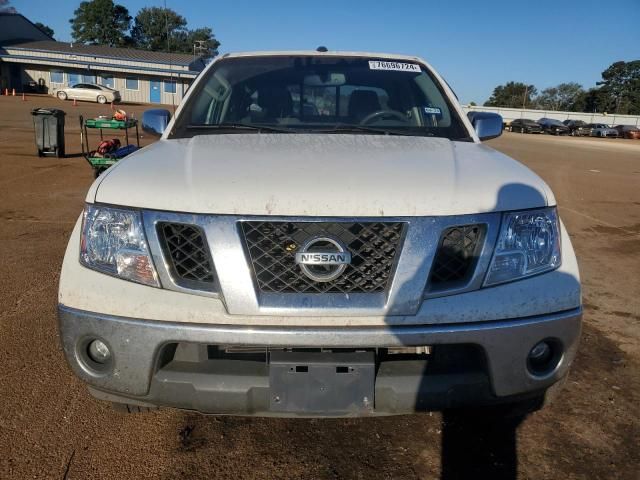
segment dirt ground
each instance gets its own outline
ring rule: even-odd
[[[84,194],[93,180],[91,168],[79,154],[78,114],[107,113],[108,107],[86,104],[75,106],[46,97],[0,98],[0,478],[114,478],[378,478],[411,479],[415,478],[632,479],[640,479],[640,141],[561,138],[507,133],[489,144],[527,164],[552,186],[579,259],[584,288],[585,317],[581,349],[564,391],[556,403],[524,420],[481,429],[476,422],[438,413],[373,419],[325,420],[302,420],[207,417],[170,410],[135,416],[119,415],[108,406],[93,400],[67,367],[57,338],[56,301],[59,270],[72,225],[83,207]],[[30,109],[39,106],[55,106],[67,110],[67,159],[35,157]],[[126,107],[130,112],[139,115],[145,106]]]

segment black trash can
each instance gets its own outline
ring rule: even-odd
[[[31,114],[33,115],[35,135],[38,156],[56,156],[60,158],[65,157],[65,139],[64,135],[65,117],[66,113],[58,109],[51,109],[37,108],[32,110]]]

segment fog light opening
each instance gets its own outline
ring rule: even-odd
[[[111,357],[111,352],[108,346],[102,341],[98,339],[95,339],[88,344],[87,350],[87,354],[90,360],[100,365],[104,365],[110,361]]]
[[[546,339],[537,343],[530,351],[527,358],[527,366],[530,373],[535,376],[545,376],[553,372],[557,367],[562,356],[562,347],[559,341],[554,339]]]

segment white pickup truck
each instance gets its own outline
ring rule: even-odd
[[[210,65],[193,84],[172,120],[166,110],[145,111],[142,128],[162,138],[113,166],[93,183],[66,250],[59,286],[59,326],[68,363],[95,397],[134,411],[163,405],[213,414],[293,416],[338,416],[383,415],[484,405],[537,408],[567,374],[579,342],[582,309],[578,268],[569,237],[559,218],[553,193],[539,177],[512,159],[480,143],[501,134],[503,120],[496,114],[476,113],[467,119],[447,83],[425,62],[417,57],[368,53],[305,51],[223,55]]]

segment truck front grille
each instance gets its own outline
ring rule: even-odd
[[[159,223],[157,228],[164,255],[174,282],[180,286],[186,288],[212,291],[215,285],[215,274],[211,257],[206,241],[204,232],[198,226],[178,223]]]
[[[241,223],[241,227],[257,285],[262,292],[279,293],[372,293],[385,291],[392,276],[405,226],[403,222],[300,222],[246,221]],[[295,253],[309,238],[325,236],[337,239],[351,252],[351,262],[339,277],[327,282],[318,282],[307,277],[295,261]]]
[[[464,283],[472,276],[483,244],[485,225],[466,225],[451,227],[445,230],[441,236],[440,240],[430,275],[429,286],[430,290],[441,290],[449,288],[453,288],[457,285]]]

